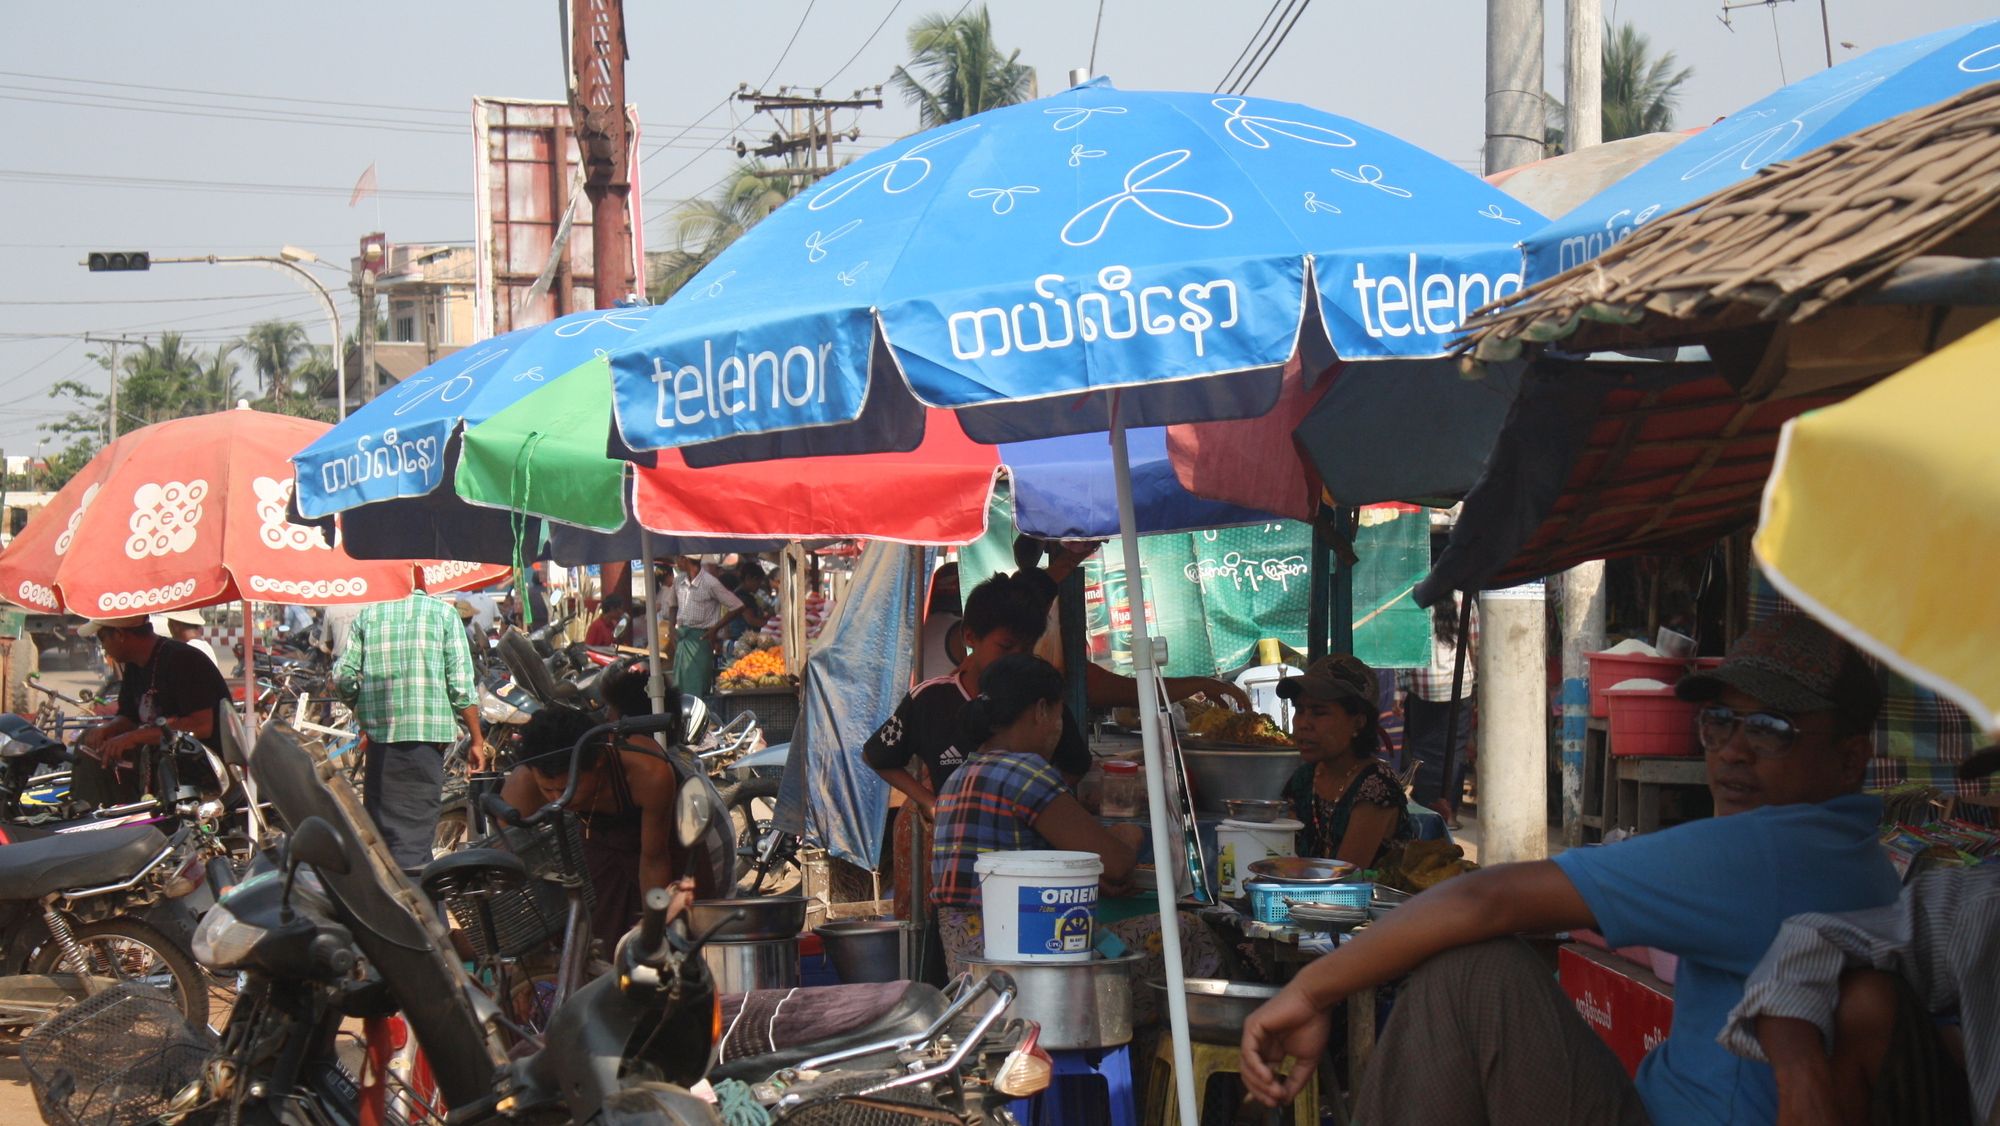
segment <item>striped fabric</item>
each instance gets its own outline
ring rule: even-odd
[[[989,852],[1041,849],[1052,847],[1032,826],[1049,805],[1068,791],[1054,766],[1037,754],[1018,752],[987,752],[974,755],[954,772],[937,799],[932,872],[931,902],[938,907],[979,908],[981,899],[975,864],[979,856]]]
[[[1938,870],[1916,876],[1894,904],[1856,913],[1799,915],[1785,922],[1746,985],[1743,999],[1731,1012],[1717,1041],[1737,1055],[1763,1060],[1754,1021],[1764,1014],[1808,1020],[1831,1040],[1842,972],[1850,968],[1875,968],[1896,974],[1910,985],[1928,1013],[1957,1016],[1963,1028],[1967,1071],[1980,1121],[2000,1121],[2000,993],[1992,987],[1991,974],[2000,963],[2000,865],[1990,864],[1975,868]]]

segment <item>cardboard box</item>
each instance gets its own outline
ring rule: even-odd
[[[1610,952],[1571,942],[1558,949],[1559,983],[1588,1025],[1613,1049],[1629,1075],[1634,1074],[1646,1053],[1665,1039],[1673,1018],[1673,988],[1652,973]]]

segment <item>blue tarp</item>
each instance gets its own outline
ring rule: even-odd
[[[878,868],[890,787],[860,758],[864,741],[889,716],[911,686],[926,586],[936,555],[935,550],[879,542],[868,544],[857,561],[851,585],[807,660],[802,712],[781,786],[773,823],[780,829],[819,843],[835,856],[870,870]]]

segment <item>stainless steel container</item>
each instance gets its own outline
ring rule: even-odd
[[[967,959],[963,965],[977,978],[996,970],[1007,972],[1017,984],[1018,994],[1007,1014],[1033,1020],[1041,1025],[1040,1046],[1049,1049],[1078,1049],[1112,1047],[1128,1043],[1132,1035],[1131,1006],[1132,975],[1140,955],[1131,952],[1115,959],[1098,958],[1085,962],[1055,963],[1022,963]]]
[[[798,984],[798,939],[794,938],[752,941],[712,941],[702,948],[702,955],[715,981],[716,991],[725,994],[747,993],[758,990],[790,988]]]
[[[1303,762],[1295,748],[1274,748],[1269,750],[1217,749],[1183,745],[1182,753],[1198,812],[1218,816],[1227,814],[1225,800],[1234,798],[1255,799],[1276,799],[1291,776]]]
[[[1184,982],[1190,1036],[1200,1042],[1235,1045],[1240,1042],[1244,1023],[1250,1014],[1280,991],[1278,986],[1213,979],[1189,978]],[[1149,982],[1150,987],[1161,990],[1164,1000],[1165,986],[1158,982]]]

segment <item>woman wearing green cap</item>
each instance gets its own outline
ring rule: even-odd
[[[1343,860],[1363,869],[1373,867],[1389,845],[1415,838],[1404,790],[1392,770],[1376,756],[1382,741],[1373,670],[1353,655],[1330,655],[1313,664],[1304,674],[1279,681],[1277,694],[1296,703],[1293,736],[1304,762],[1282,790],[1294,817],[1305,825],[1298,835],[1299,855]]]

